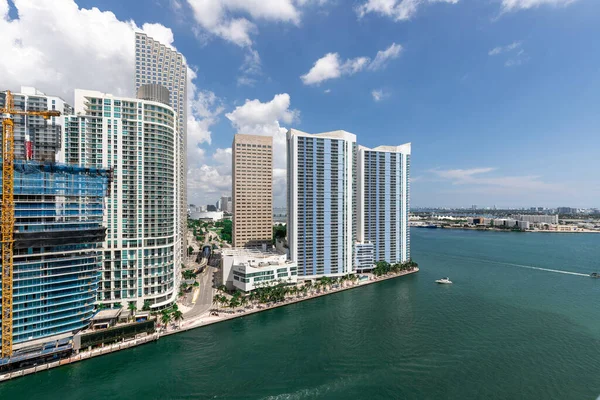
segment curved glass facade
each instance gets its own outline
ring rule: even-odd
[[[65,156],[67,162],[79,165],[113,168],[113,178],[104,223],[108,229],[103,254],[98,301],[114,306],[125,306],[132,300],[140,310],[147,299],[155,309],[169,305],[176,299],[180,264],[179,254],[176,250],[177,231],[178,223],[175,210],[177,205],[176,172],[178,157],[176,113],[170,106],[157,102],[138,99],[120,98],[93,91],[75,90],[76,109],[81,115],[68,117],[65,127]]]

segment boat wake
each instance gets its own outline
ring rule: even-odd
[[[589,274],[580,273],[576,272],[560,270],[544,268],[532,266],[508,263],[495,262],[495,263],[500,264],[530,269],[557,273],[572,275],[579,276],[589,277]]]
[[[475,260],[487,263],[502,265],[512,266],[522,268],[542,271],[556,273],[571,275],[578,276],[589,277],[589,274],[570,271],[561,270],[546,268],[539,267],[528,265],[517,264],[497,261],[488,260],[469,257],[454,256],[444,255],[448,257],[460,259],[464,259]]]

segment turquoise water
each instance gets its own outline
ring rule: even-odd
[[[543,268],[583,274],[600,270],[600,234],[529,234],[412,229],[413,258],[422,266],[418,274],[360,288],[162,339],[156,343],[27,377],[0,385],[0,399],[300,399],[321,398],[344,399],[596,399],[600,394],[600,281],[581,275],[532,269]],[[454,285],[435,285],[433,280],[449,275]]]

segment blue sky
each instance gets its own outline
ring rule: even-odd
[[[495,206],[599,206],[600,92],[600,2],[593,0],[280,0],[249,1],[233,0],[154,0],[127,2],[119,0],[57,0],[54,7],[64,7],[85,21],[89,9],[96,7],[100,10],[93,20],[122,28],[131,23],[161,38],[167,27],[172,33],[173,44],[196,72],[194,104],[189,156],[189,200],[198,203],[215,202],[220,194],[228,193],[231,141],[235,132],[282,135],[284,129],[292,127],[312,133],[343,129],[356,134],[361,145],[370,146],[412,143],[412,206]],[[284,205],[284,154],[276,154],[276,205]],[[7,20],[24,20],[31,1],[11,0]],[[97,79],[81,76],[76,84],[107,91]],[[95,53],[100,63],[108,57],[128,58],[102,48]],[[110,81],[110,90],[127,92],[128,88]],[[23,45],[36,47],[35,40],[23,35]],[[48,92],[50,84],[40,80],[32,83]],[[311,67],[328,54],[327,58],[311,76]],[[160,24],[160,28],[142,27],[145,23]]]

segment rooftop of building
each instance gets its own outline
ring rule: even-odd
[[[382,145],[374,148],[369,148],[365,146],[359,146],[359,150],[371,151],[384,152],[389,152],[407,154],[411,154],[411,143],[406,143],[401,145],[395,146]]]
[[[315,137],[320,138],[326,138],[348,140],[346,141],[356,142],[356,135],[352,133],[342,130],[338,130],[320,133],[313,134],[307,133],[299,130],[293,129],[289,129],[287,135],[290,136]]]
[[[92,319],[92,321],[99,321],[103,320],[114,319],[119,317],[123,310],[122,308],[117,308],[119,309],[108,309],[100,310]]]
[[[174,108],[167,104],[162,103],[158,101],[140,99],[136,97],[124,96],[119,96],[95,90],[79,89],[74,89],[74,96],[75,100],[74,104],[75,114],[86,114],[86,103],[89,98],[97,98],[118,100],[132,102],[141,102],[159,106],[171,110],[174,114],[175,112]]]
[[[234,265],[239,266],[248,266],[254,268],[258,268],[279,265],[285,265],[292,264],[292,261],[287,260],[287,256],[283,253],[277,252],[275,248],[270,249],[240,248],[233,248],[229,249],[222,249],[222,257],[234,257]]]

